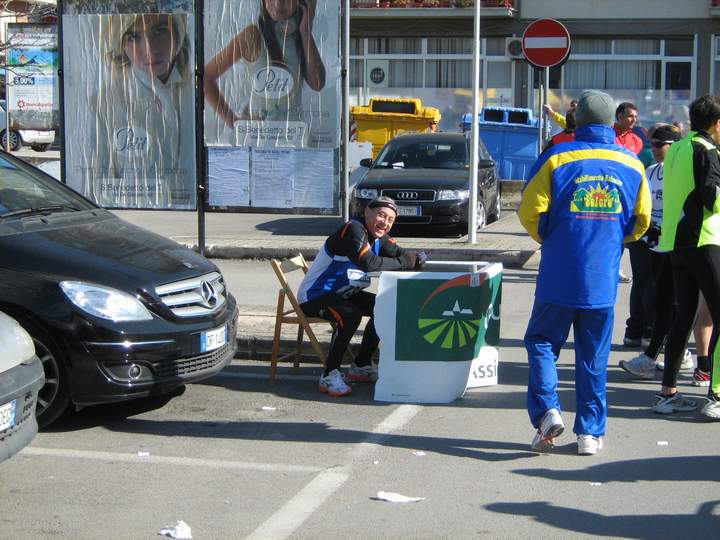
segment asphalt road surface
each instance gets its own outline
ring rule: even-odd
[[[285,370],[274,388],[266,384],[267,365],[238,361],[212,380],[189,386],[181,396],[86,409],[63,418],[37,437],[29,448],[0,466],[0,539],[156,539],[160,530],[183,519],[191,528],[193,539],[442,538],[565,538],[618,537],[646,539],[679,538],[717,538],[720,525],[720,458],[717,451],[720,427],[692,414],[660,417],[647,409],[660,381],[633,381],[617,367],[618,360],[637,354],[616,345],[611,355],[608,389],[611,408],[605,447],[596,457],[577,457],[574,437],[568,428],[553,454],[539,456],[528,451],[532,433],[525,410],[526,359],[522,339],[532,302],[535,274],[530,271],[507,271],[504,279],[499,386],[475,390],[448,406],[374,403],[370,385],[356,385],[351,397],[330,399],[316,390],[318,366],[304,366],[298,375]],[[267,263],[222,261],[221,265],[232,291],[242,303],[272,307],[277,289]],[[571,426],[574,417],[573,356],[571,348],[563,351],[559,362],[560,390],[566,425]],[[630,286],[620,285],[614,343],[621,342]],[[405,505],[377,500],[380,490],[424,499]],[[680,383],[688,394],[703,395],[701,390],[689,386],[690,372],[683,372]]]

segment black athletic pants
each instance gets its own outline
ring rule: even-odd
[[[654,301],[655,311],[655,318],[651,342],[645,350],[646,355],[656,360],[661,349],[666,340],[676,309],[671,261],[669,253],[650,251],[650,260],[655,286],[655,297]]]
[[[626,322],[625,338],[638,339],[651,336],[654,322],[654,281],[651,266],[651,252],[647,244],[642,241],[636,241],[626,245],[629,252],[633,277],[631,288],[629,308],[630,315]]]
[[[677,312],[669,333],[666,347],[664,376],[662,385],[669,387],[676,387],[677,377],[689,334],[695,318],[698,300],[698,291],[702,292],[709,308],[713,323],[713,327],[708,354],[713,360],[714,377],[711,383],[711,391],[718,392],[717,385],[712,384],[718,375],[714,359],[714,353],[720,332],[720,245],[708,245],[697,248],[677,249],[671,253],[671,259],[677,307]]]
[[[307,316],[318,317],[337,323],[332,337],[325,374],[339,368],[346,350],[355,332],[359,326],[363,315],[371,317],[364,330],[359,352],[355,360],[356,366],[363,366],[370,365],[372,357],[378,346],[379,340],[374,327],[373,311],[375,302],[375,295],[365,291],[360,291],[345,299],[332,291],[301,304],[300,307]]]

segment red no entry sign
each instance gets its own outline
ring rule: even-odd
[[[522,40],[523,51],[528,61],[536,67],[552,67],[560,64],[565,61],[570,51],[571,44],[570,35],[566,27],[558,21],[553,19],[538,19],[526,27]]]

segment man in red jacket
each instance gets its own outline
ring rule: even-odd
[[[632,130],[638,119],[638,112],[637,107],[632,103],[628,102],[624,102],[617,106],[615,114],[616,121],[614,127],[616,137],[615,142],[631,151],[637,156],[643,148],[643,143],[641,138],[635,134]]]

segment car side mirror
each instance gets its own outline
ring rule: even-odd
[[[485,169],[492,168],[495,164],[494,160],[490,159],[479,159],[478,162],[478,168],[481,169]]]
[[[361,159],[360,164],[361,167],[370,168],[372,168],[373,162],[374,161],[370,158],[363,158],[365,159]]]

